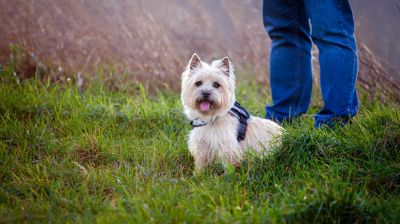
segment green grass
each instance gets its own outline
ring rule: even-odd
[[[190,128],[181,111],[179,96],[173,93],[161,93],[150,97],[139,84],[133,84],[124,91],[109,91],[101,84],[93,85],[82,91],[69,84],[55,85],[34,80],[22,81],[11,75],[13,69],[3,68],[0,79],[0,223],[39,222],[59,222],[140,223],[147,222],[166,223],[197,222],[296,223],[300,222],[333,223],[394,223],[400,220],[400,114],[398,106],[364,102],[358,115],[351,126],[332,130],[312,128],[312,118],[306,117],[301,124],[288,126],[281,145],[277,145],[275,153],[269,157],[262,159],[250,155],[239,169],[223,174],[219,163],[197,176],[193,175],[193,161],[186,147],[186,136]],[[254,114],[263,115],[263,107],[268,97],[265,91],[248,82],[242,81],[238,91],[238,99]]]

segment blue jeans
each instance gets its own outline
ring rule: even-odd
[[[307,112],[310,101],[312,88],[312,70],[311,53],[312,43],[315,43],[319,50],[320,78],[324,107],[315,116],[315,126],[319,127],[323,124],[332,125],[334,121],[339,120],[345,123],[358,112],[358,101],[355,87],[358,69],[357,49],[354,34],[354,22],[349,0],[263,0],[263,21],[266,29],[272,41],[270,56],[270,80],[273,104],[266,107],[266,117],[281,123],[285,120],[291,120]]]

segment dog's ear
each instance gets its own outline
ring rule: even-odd
[[[230,76],[231,75],[233,71],[233,67],[231,62],[228,57],[224,57],[224,58],[220,60],[220,63],[218,67],[228,76]]]
[[[201,60],[197,54],[195,53],[194,53],[191,58],[189,62],[189,66],[188,64],[189,70],[194,70],[196,68],[201,68],[202,64],[201,65]]]

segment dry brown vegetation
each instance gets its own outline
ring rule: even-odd
[[[259,2],[256,4],[250,1],[222,1],[218,2],[208,1],[199,2],[191,1],[136,1],[122,0],[117,2],[107,1],[48,1],[44,0],[32,1],[17,0],[12,2],[3,1],[0,14],[8,18],[8,22],[0,25],[3,37],[0,46],[2,61],[6,60],[9,53],[9,43],[17,43],[29,52],[31,56],[47,65],[51,65],[69,73],[94,73],[99,66],[104,68],[106,64],[113,65],[112,71],[126,71],[130,77],[147,83],[158,84],[163,80],[177,88],[176,82],[187,60],[193,52],[197,52],[206,59],[228,55],[233,58],[238,67],[251,65],[252,72],[258,75],[265,74],[266,69],[267,43],[267,37],[263,30]]]
[[[243,74],[252,75],[262,86],[267,84],[269,40],[262,23],[261,12],[261,0],[218,0],[191,1],[175,0],[170,1],[140,0],[133,1],[129,0],[110,1],[106,0],[92,1],[71,1],[63,0],[57,1],[39,0],[33,1],[17,0],[11,1],[1,0],[0,17],[4,22],[0,24],[0,62],[5,63],[10,57],[10,44],[17,44],[22,48],[25,55],[19,62],[19,75],[26,78],[32,77],[38,70],[55,80],[62,80],[66,77],[83,77],[87,79],[100,76],[111,83],[122,83],[128,80],[137,80],[143,82],[148,89],[156,89],[166,84],[173,89],[179,89],[179,76],[191,54],[196,52],[205,59],[209,60],[227,55],[232,58],[236,66]],[[360,73],[360,84],[369,91],[382,90],[385,94],[389,91],[400,91],[400,83],[371,52],[364,44],[360,45],[361,66]],[[378,78],[381,88],[376,88]]]

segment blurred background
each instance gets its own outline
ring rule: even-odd
[[[229,55],[241,76],[250,76],[262,85],[268,86],[268,57],[270,41],[263,27],[261,11],[262,0],[92,0],[37,0],[33,1],[21,0],[0,0],[0,64],[8,63],[18,53],[22,58],[18,59],[19,75],[25,78],[36,77],[39,71],[45,71],[41,75],[56,82],[68,78],[73,78],[81,83],[96,76],[102,76],[122,81],[126,79],[140,81],[149,89],[165,86],[174,90],[179,90],[180,75],[192,53],[197,52],[205,61]],[[373,96],[378,93],[383,96],[391,92],[398,96],[400,88],[400,2],[396,0],[351,0],[356,21],[356,27],[360,58],[359,88],[366,90]],[[318,72],[318,62],[314,59],[315,74]],[[318,75],[314,81],[318,86]]]

